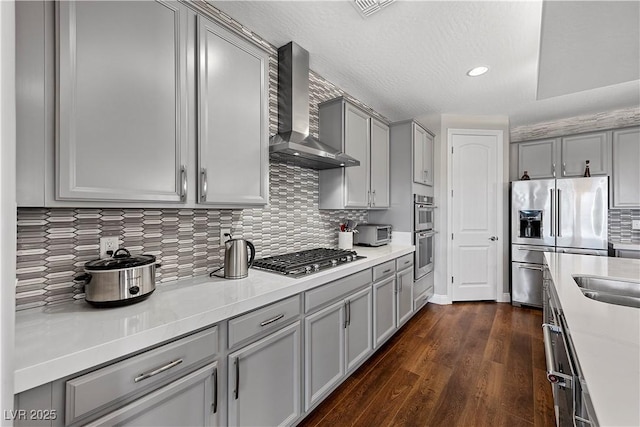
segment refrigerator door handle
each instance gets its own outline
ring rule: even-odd
[[[549,189],[550,195],[551,208],[550,223],[551,221],[550,228],[550,236],[553,237],[555,236],[554,232],[555,222],[554,220],[555,216],[555,212],[554,193],[554,189]]]
[[[557,230],[557,237],[562,237],[561,230],[562,232],[561,223],[561,207],[560,203],[561,199],[561,190],[557,188],[557,201],[556,205],[557,217],[557,226],[556,224]]]

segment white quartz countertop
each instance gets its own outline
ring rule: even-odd
[[[393,244],[375,248],[355,247],[356,252],[366,258],[296,279],[258,270],[250,269],[248,279],[232,280],[203,276],[160,285],[147,300],[129,306],[104,309],[92,308],[85,300],[38,309],[24,311],[16,313],[15,378],[14,392],[18,393],[177,337],[354,273],[414,251],[414,246]]]
[[[640,260],[556,253],[545,253],[552,277],[567,323],[568,328],[596,415],[599,424],[603,426],[640,426],[640,309],[610,304],[593,300],[584,296],[573,279],[572,275],[585,275],[624,279],[640,280]]]
[[[609,242],[614,249],[623,250],[631,250],[640,251],[640,243],[629,243],[613,241]]]

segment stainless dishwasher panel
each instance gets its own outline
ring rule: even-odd
[[[539,264],[543,264],[544,254],[546,252],[555,252],[555,248],[547,246],[536,246],[530,245],[512,244],[512,261],[515,262],[528,263]]]
[[[543,304],[543,268],[542,264],[522,263],[512,262],[512,304],[517,306],[522,305],[532,306],[541,308]]]

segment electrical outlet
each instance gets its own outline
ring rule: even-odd
[[[640,220],[632,220],[632,229],[636,230],[640,230]]]
[[[231,233],[231,229],[229,228],[221,228],[220,231],[220,242],[223,243],[228,239],[228,236],[225,236],[226,233]]]
[[[100,237],[100,258],[108,257],[107,251],[112,251],[112,255],[118,249],[118,245],[119,241],[117,236],[110,236],[106,237]]]

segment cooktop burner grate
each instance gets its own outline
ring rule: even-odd
[[[364,256],[359,256],[355,251],[349,250],[322,248],[313,249],[279,255],[255,260],[252,267],[276,273],[298,277],[364,258]]]

